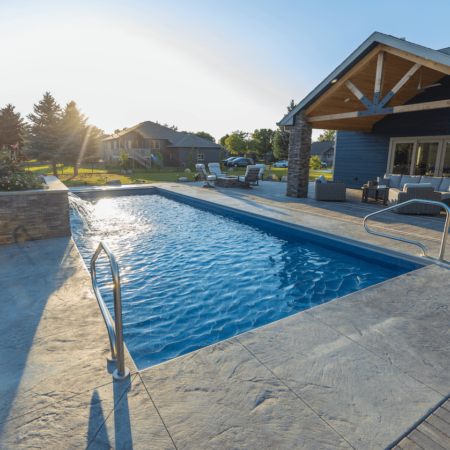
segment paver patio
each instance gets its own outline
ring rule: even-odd
[[[126,363],[133,375],[125,382],[111,382],[114,365],[105,361],[109,350],[107,333],[90,285],[90,278],[72,239],[63,238],[0,247],[0,280],[2,317],[0,357],[0,448],[179,449],[250,448],[361,449],[408,448],[414,437],[401,440],[450,396],[449,298],[450,273],[448,263],[434,264],[151,368],[138,372],[128,354]],[[240,209],[414,254],[421,253],[414,246],[369,235],[362,229],[361,218],[380,206],[358,203],[357,193],[345,204],[316,203],[313,199],[296,200],[283,197],[282,183],[263,183],[252,191],[225,189],[205,190],[200,185],[162,184],[157,186]],[[443,218],[408,217],[389,214],[375,224],[391,232],[418,234],[432,256],[438,255]],[[433,425],[437,418],[414,432],[429,437],[420,430]],[[445,416],[445,407],[437,410],[435,415]]]

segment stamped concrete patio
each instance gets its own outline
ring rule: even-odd
[[[413,438],[402,439],[442,404],[450,394],[449,267],[447,263],[434,264],[146,370],[138,372],[128,354],[126,363],[133,373],[128,381],[112,382],[113,364],[107,363],[108,337],[90,283],[90,278],[72,239],[62,238],[0,247],[0,280],[2,317],[0,358],[0,448],[179,449],[352,449],[423,448]],[[416,255],[420,253],[418,247],[369,235],[362,229],[361,218],[381,206],[359,203],[356,191],[345,204],[316,203],[312,198],[301,200],[285,198],[282,183],[264,183],[250,191],[220,188],[207,190],[196,184],[185,185],[168,183],[156,186],[232,207]],[[432,256],[438,255],[443,219],[401,216],[390,213],[372,225],[391,233],[420,237]],[[422,424],[414,432],[427,441],[430,426]],[[439,449],[445,448],[445,434],[442,442],[430,441]]]

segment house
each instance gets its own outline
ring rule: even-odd
[[[290,129],[290,148],[287,196],[306,197],[308,188],[308,173],[302,169],[310,157],[312,128],[337,130],[333,179],[344,181],[350,188],[359,188],[368,181],[388,173],[401,173],[415,175],[450,176],[450,48],[435,50],[398,38],[375,32],[278,123]]]
[[[311,157],[318,156],[322,163],[326,163],[328,166],[333,165],[334,155],[334,141],[323,141],[321,142],[313,142],[311,146]]]
[[[189,163],[189,157],[191,153],[194,164],[200,163],[207,165],[214,162],[219,162],[221,146],[207,140],[194,135],[182,133],[153,122],[146,121],[103,139],[100,152],[101,157],[105,160],[117,164],[122,150],[128,153],[132,166],[151,167],[152,163],[152,156],[159,152],[162,156],[165,167],[187,167]]]

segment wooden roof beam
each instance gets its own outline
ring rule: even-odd
[[[386,59],[386,52],[380,51],[377,58],[377,65],[375,83],[373,102],[373,105],[378,105],[380,97],[382,97],[383,86],[384,82],[385,65]]]
[[[310,116],[306,118],[306,122],[315,122],[333,120],[346,119],[366,116],[370,116],[417,111],[438,109],[450,107],[450,100],[442,100],[440,101],[430,102],[408,105],[397,106],[389,108],[380,108],[375,113],[372,111],[360,111],[318,116]]]
[[[394,87],[385,97],[380,103],[380,107],[383,107],[387,105],[387,104],[396,93],[407,83],[418,70],[422,67],[420,63],[416,63],[404,76]]]
[[[388,46],[384,44],[380,44],[381,50],[399,57],[413,62],[437,71],[450,76],[450,66],[418,56],[414,54],[406,52],[397,48]]]
[[[340,79],[335,83],[319,98],[306,110],[306,114],[310,115],[313,110],[320,105],[329,98],[341,87],[345,84],[345,81],[352,77],[365,68],[380,51],[382,45],[380,44],[372,50],[356,65],[351,69]]]
[[[345,84],[367,109],[369,109],[373,107],[372,103],[358,87],[351,80],[347,80],[346,82],[345,80]]]

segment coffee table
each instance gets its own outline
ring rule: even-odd
[[[215,181],[215,185],[221,187],[229,188],[233,187],[237,187],[239,183],[238,182],[238,177],[236,176],[231,176],[227,177],[218,177]]]
[[[387,206],[388,200],[389,188],[385,187],[370,187],[366,185],[365,184],[362,188],[362,202],[368,203],[368,198],[375,199],[373,200],[377,201],[381,199],[383,202],[383,206]]]

